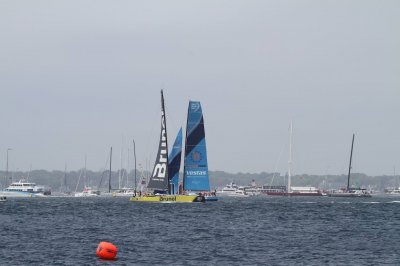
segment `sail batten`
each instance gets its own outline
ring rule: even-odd
[[[159,146],[157,155],[152,174],[149,181],[147,187],[153,189],[158,190],[162,190],[166,191],[169,187],[168,170],[168,152],[167,131],[166,126],[165,111],[163,91],[161,89],[161,129]]]
[[[190,101],[189,103],[186,133],[184,171],[183,188],[187,191],[210,191],[209,181],[205,134],[204,127],[204,121],[200,102]]]

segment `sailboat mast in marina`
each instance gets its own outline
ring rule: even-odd
[[[346,190],[349,191],[350,189],[350,177],[352,165],[352,158],[353,152],[354,140],[355,134],[353,134],[351,148],[350,159],[348,173],[347,185]]]
[[[110,149],[110,157],[109,172],[109,176],[108,189],[108,193],[111,193],[111,183],[112,167],[112,146]]]
[[[292,158],[292,132],[293,134],[292,125],[292,121],[290,124],[290,129],[289,127],[290,132],[289,137],[289,153],[288,170],[288,183],[287,192],[290,193],[291,193],[291,176]]]
[[[287,183],[287,187],[285,191],[284,187],[279,186],[275,187],[271,187],[267,189],[264,193],[271,196],[325,196],[326,194],[322,192],[322,191],[315,187],[310,186],[306,186],[302,187],[292,186],[292,151],[292,147],[293,139],[292,141],[293,129],[293,125],[291,121],[289,128],[289,158],[288,162]]]

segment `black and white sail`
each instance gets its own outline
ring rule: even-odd
[[[167,191],[169,186],[168,167],[168,153],[167,134],[165,114],[165,110],[164,101],[163,91],[161,89],[161,130],[159,146],[156,160],[154,166],[153,171],[148,184],[147,187],[148,188],[156,190],[162,190]]]

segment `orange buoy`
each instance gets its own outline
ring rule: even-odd
[[[105,242],[100,242],[98,246],[96,251],[96,255],[102,259],[111,260],[115,259],[116,256],[118,251],[117,247],[112,244],[113,243]]]

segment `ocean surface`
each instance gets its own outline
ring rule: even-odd
[[[162,204],[129,202],[128,198],[46,198],[12,199],[0,205],[0,265],[400,265],[400,197],[376,197],[360,199],[313,197],[253,197],[249,198],[224,198],[218,202],[189,204]],[[102,261],[94,254],[100,241],[110,241],[118,247],[117,261]]]

